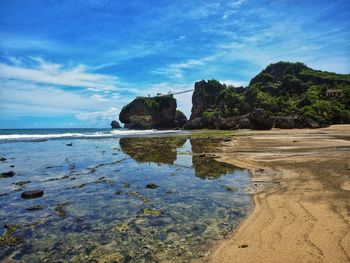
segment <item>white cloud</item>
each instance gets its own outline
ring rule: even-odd
[[[118,119],[119,109],[118,109],[114,107],[110,107],[109,109],[103,111],[99,111],[83,113],[77,114],[76,117],[81,120],[88,121],[95,121],[97,120],[108,121],[106,120],[110,121],[114,119]]]
[[[168,76],[175,79],[179,79],[183,78],[184,72],[189,69],[203,66],[208,62],[213,60],[217,58],[217,54],[213,56],[209,56],[199,59],[190,59],[183,62],[171,64],[164,68],[160,68],[152,71],[152,73],[164,75]]]
[[[224,13],[223,17],[222,17],[224,20],[229,18],[231,16],[236,13],[239,8],[243,3],[247,1],[248,0],[235,0],[237,1],[230,2],[228,3],[228,7],[226,11]]]
[[[1,114],[5,115],[9,114],[17,116],[40,115],[76,114],[93,109],[101,109],[101,110],[114,104],[115,102],[110,99],[97,94],[81,94],[63,90],[50,86],[40,86],[36,84],[13,80],[7,80],[2,83],[0,91],[1,105],[0,103]]]
[[[9,79],[14,79],[29,82],[63,86],[87,88],[91,88],[97,90],[116,90],[117,78],[113,76],[91,73],[88,72],[88,68],[84,65],[78,65],[74,67],[67,68],[60,64],[52,63],[48,62],[41,58],[32,57],[31,61],[34,65],[27,64],[27,66],[21,65],[9,65],[4,63],[0,63],[0,78]]]

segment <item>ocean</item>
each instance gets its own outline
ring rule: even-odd
[[[206,255],[216,241],[221,240],[231,233],[241,219],[245,217],[252,205],[251,197],[244,192],[250,181],[249,172],[217,161],[214,156],[207,154],[220,145],[222,138],[209,135],[194,135],[189,132],[171,130],[167,131],[146,130],[140,131],[101,129],[21,129],[17,130],[0,130],[0,239],[0,260],[11,260],[15,262],[56,262],[61,261],[84,262],[104,261],[129,262],[185,262]],[[22,199],[22,193],[31,190],[43,190],[43,196],[31,199]],[[5,174],[12,170],[13,174]]]

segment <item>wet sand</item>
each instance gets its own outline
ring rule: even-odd
[[[235,135],[233,140],[225,143],[221,160],[243,168],[249,168],[253,174],[251,191],[254,197],[255,207],[249,216],[228,240],[221,242],[204,261],[221,263],[232,262],[350,262],[350,125],[336,125],[328,128],[318,129],[255,131],[238,131]]]

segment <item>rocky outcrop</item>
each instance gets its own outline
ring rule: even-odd
[[[111,125],[112,129],[116,129],[121,128],[121,127],[118,121],[114,120],[111,122]]]
[[[215,107],[216,99],[219,94],[222,90],[222,86],[217,85],[216,86],[214,81],[209,81],[207,82],[203,80],[202,81],[196,82],[195,85],[194,91],[192,97],[192,107],[190,120],[192,120],[198,117],[202,117],[203,113],[207,110]]]
[[[175,117],[177,104],[175,99],[171,96],[158,96],[156,97],[138,97],[128,104],[129,105],[124,106],[119,116],[120,121],[125,124],[125,127],[131,129],[147,129],[154,128],[158,129],[175,128]]]
[[[184,125],[184,129],[190,130],[197,129],[201,129],[205,127],[205,124],[203,118],[199,117],[197,117],[189,121]]]
[[[274,124],[274,122],[273,120],[267,112],[262,109],[255,109],[255,110],[248,114],[247,117],[251,123],[252,124],[252,128],[256,130],[268,130],[272,128]]]
[[[178,128],[183,128],[184,126],[187,122],[188,121],[187,118],[184,113],[179,110],[176,110],[175,117],[175,127]]]

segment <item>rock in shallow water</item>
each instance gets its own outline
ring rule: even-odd
[[[44,191],[42,190],[30,190],[32,191],[28,191],[22,192],[21,197],[24,199],[38,198],[43,196],[44,195]]]
[[[11,171],[7,172],[5,172],[1,173],[0,178],[4,178],[13,177],[15,174],[15,172]]]
[[[146,185],[146,188],[150,189],[154,189],[159,187],[159,186],[153,183],[150,183]]]

